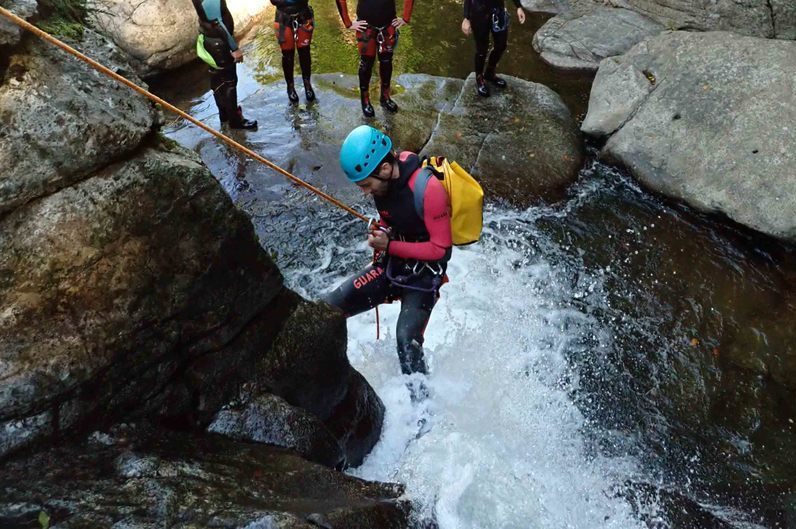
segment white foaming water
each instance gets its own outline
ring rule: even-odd
[[[637,473],[634,461],[628,458],[605,458],[589,446],[584,434],[590,426],[569,397],[577,387],[577,373],[564,357],[569,345],[587,333],[601,333],[600,325],[564,302],[575,296],[566,277],[573,275],[551,255],[535,252],[530,241],[534,238],[533,211],[522,213],[502,211],[490,214],[486,237],[476,246],[455,250],[448,271],[451,281],[443,290],[426,332],[425,352],[431,375],[401,376],[396,353],[394,331],[400,303],[381,307],[382,340],[375,341],[375,311],[349,319],[348,355],[353,365],[367,378],[387,407],[381,440],[362,466],[350,472],[365,479],[405,482],[408,496],[419,508],[419,519],[435,518],[441,529],[622,528],[644,527],[617,490]],[[407,384],[424,380],[431,396],[419,404],[412,404]],[[316,276],[336,284],[354,270],[336,273],[331,281],[327,251]],[[332,285],[310,284],[308,294],[313,298]],[[427,420],[426,433],[417,439],[419,419]],[[287,280],[297,279],[301,272],[295,271]],[[555,254],[555,242],[545,244]]]

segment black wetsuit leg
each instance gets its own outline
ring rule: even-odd
[[[382,98],[386,97],[390,98],[390,90],[393,67],[393,53],[385,53],[387,52],[378,54],[379,66],[379,70]]]
[[[368,94],[370,82],[372,76],[372,72],[376,57],[362,55],[360,56],[359,73],[358,71],[360,89],[361,93]]]
[[[236,71],[236,65],[231,55],[231,51],[225,39],[205,37],[205,48],[213,58],[219,68],[210,70],[210,84],[213,95],[218,108],[221,121],[224,122],[236,119],[238,114],[237,109],[237,92],[236,88],[238,79]]]
[[[475,42],[476,47],[475,56],[475,75],[483,75],[487,57],[489,50],[489,38],[491,31],[491,21],[488,17],[474,16],[471,20],[471,28]]]
[[[401,308],[396,331],[398,352],[402,373],[409,374],[417,372],[427,374],[427,369],[423,353],[424,332],[429,320],[433,308],[436,302],[437,296],[435,292],[423,292],[406,289],[402,289]]]
[[[294,77],[295,55],[294,48],[289,50],[282,50],[282,67],[285,80],[288,87],[294,86]]]
[[[297,48],[297,52],[299,57],[300,68],[302,73],[302,79],[309,80],[311,77],[311,55],[310,46]]]
[[[497,32],[491,31],[493,39],[493,47],[489,55],[486,71],[487,77],[491,77],[494,76],[497,65],[501,58],[507,48],[508,38],[508,27],[503,31]]]
[[[347,317],[362,313],[399,295],[398,290],[388,281],[383,267],[370,265],[352,277],[347,279],[324,298],[326,302],[342,311]]]

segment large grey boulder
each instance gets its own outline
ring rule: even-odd
[[[751,36],[786,39],[796,38],[796,5],[790,0],[753,0],[742,2],[729,0],[618,0],[623,6],[635,10],[660,22],[670,29],[678,29],[708,31],[721,30]]]
[[[28,20],[34,17],[37,13],[37,0],[0,0],[0,6],[10,11],[21,18]],[[0,15],[0,48],[7,46],[16,46],[20,41],[23,30],[4,17]]]
[[[499,198],[521,207],[527,206],[540,198],[552,197],[575,180],[582,163],[582,141],[573,117],[559,96],[546,86],[506,76],[509,86],[503,91],[495,90],[490,98],[476,96],[474,73],[466,81],[454,106],[448,111],[442,112],[423,153],[444,155],[456,161],[479,179],[488,198]]]
[[[126,0],[89,0],[90,23],[112,38],[115,43],[130,56],[138,73],[142,75],[148,75],[180,66],[195,58],[195,43],[198,32],[197,16],[190,0],[140,0],[133,2]],[[227,4],[235,21],[235,34],[239,37],[250,31],[254,25],[263,20],[266,11],[271,5],[268,0],[228,0]]]
[[[796,136],[793,129],[796,122],[796,47],[793,43],[739,36],[724,32],[697,33],[675,32],[662,35],[641,43],[624,56],[603,61],[594,83],[589,111],[583,125],[583,131],[599,137],[613,132],[602,151],[602,157],[626,167],[650,189],[686,202],[701,210],[722,213],[739,223],[779,238],[796,242],[796,178],[792,169],[796,164]]]
[[[48,44],[31,39],[24,48],[11,57],[0,91],[0,168],[0,215],[25,203],[78,181],[94,171],[133,152],[151,131],[157,120],[156,110],[148,101],[132,93],[130,89],[94,71],[83,63]],[[118,71],[131,72],[125,56],[106,40],[87,29],[82,45],[107,66]]]
[[[534,12],[543,13],[558,14],[569,10],[569,6],[567,0],[521,0],[521,4],[525,10],[534,13]]]
[[[258,444],[235,442],[216,435],[167,434],[140,427],[126,427],[94,434],[86,443],[50,449],[27,458],[6,462],[0,474],[0,527],[88,527],[145,528],[166,527],[240,529],[315,529],[322,527],[357,529],[398,529],[408,526],[408,502],[400,498],[403,491],[399,485],[364,481],[304,460],[284,450]],[[50,524],[38,523],[45,516]]]
[[[619,7],[633,10],[658,22],[670,30],[686,30],[709,31],[722,30],[750,36],[784,39],[796,39],[796,4],[790,0],[753,0],[742,2],[734,0],[522,0],[525,8],[532,11],[536,10],[558,14],[563,13],[582,15],[602,6]]]
[[[572,14],[559,15],[547,21],[534,35],[533,46],[545,62],[554,66],[565,69],[596,71],[602,59],[622,54],[644,39],[660,33],[664,30],[663,26],[648,18],[628,9],[598,8],[590,13],[580,16]]]

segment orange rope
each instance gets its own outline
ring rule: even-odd
[[[188,121],[236,149],[283,175],[298,185],[305,188],[361,220],[368,222],[368,218],[332,196],[304,181],[285,170],[248,148],[225,135],[208,126],[171,104],[125,78],[26,21],[4,8],[0,7],[0,14],[22,28],[27,30],[81,60],[100,72],[114,79]]]

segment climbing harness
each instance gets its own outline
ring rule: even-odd
[[[399,30],[395,29],[391,31],[392,26],[388,24],[382,27],[369,25],[362,31],[359,40],[363,45],[367,49],[371,40],[375,37],[377,45],[377,52],[380,56],[385,53],[392,53],[397,45],[398,38],[400,34]]]
[[[510,18],[507,11],[505,7],[503,8],[497,8],[493,9],[491,16],[492,26],[492,32],[499,33],[507,30],[509,23]]]
[[[368,218],[342,202],[318,188],[306,182],[236,141],[208,126],[170,103],[155,95],[68,45],[44,31],[31,24],[4,8],[0,6],[0,14],[18,26],[28,31],[77,58],[103,74],[114,79],[173,113],[174,113],[239,151],[245,154],[284,176],[296,184],[316,194],[325,200],[363,221],[367,222]]]

